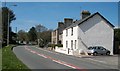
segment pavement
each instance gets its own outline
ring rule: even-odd
[[[100,57],[79,57],[68,55],[63,54],[51,51],[50,51],[43,49],[33,46],[29,46],[25,45],[26,46],[18,46],[13,49],[13,51],[20,60],[31,69],[79,69],[77,70],[82,69],[118,69],[118,65],[115,63],[110,63],[112,64],[101,62],[105,59],[103,57],[99,60]],[[107,57],[105,57],[105,58],[107,62]],[[115,62],[118,62],[116,59]],[[109,60],[111,58],[110,56]]]
[[[118,57],[120,56],[116,55],[108,55],[110,56],[104,55],[100,55],[96,56],[90,55],[68,55],[71,56],[75,56],[76,57],[88,59],[94,61],[103,63],[113,65],[118,65],[118,60],[119,58]],[[54,50],[44,49],[52,52],[56,52]],[[61,53],[57,52],[55,53],[63,54],[65,53]]]

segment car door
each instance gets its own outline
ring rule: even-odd
[[[106,49],[102,47],[101,48],[100,46],[101,54],[105,54],[106,53]]]
[[[96,47],[98,53],[101,54],[102,52],[100,47]]]

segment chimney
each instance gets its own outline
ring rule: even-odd
[[[58,22],[58,32],[60,35],[65,27],[63,22]]]
[[[66,27],[70,26],[73,22],[73,19],[69,18],[64,18],[65,27]]]
[[[64,23],[62,22],[58,22],[58,28],[64,28]]]
[[[85,10],[83,10],[81,14],[82,19],[83,19],[91,15],[91,13],[89,11]]]

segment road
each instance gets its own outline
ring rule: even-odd
[[[83,69],[87,69],[85,70],[90,69],[118,69],[118,66],[116,65],[108,64],[104,63],[97,61],[99,62],[90,59],[88,58],[81,58],[73,56],[63,54],[50,51],[43,49],[33,46],[24,45],[22,46],[18,46],[13,49],[13,51],[19,59],[31,69],[79,69],[77,70]]]

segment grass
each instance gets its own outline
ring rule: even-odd
[[[0,71],[2,70],[2,49],[0,47]]]
[[[15,69],[16,70],[17,68],[17,71],[19,71],[21,69],[25,69],[25,71],[31,71],[29,68],[18,59],[11,49],[12,49],[13,46],[11,45],[9,46],[5,46],[7,47],[2,48],[2,67],[3,71],[7,71],[5,70],[9,71],[6,69]],[[13,71],[13,70],[12,70],[12,71]]]

